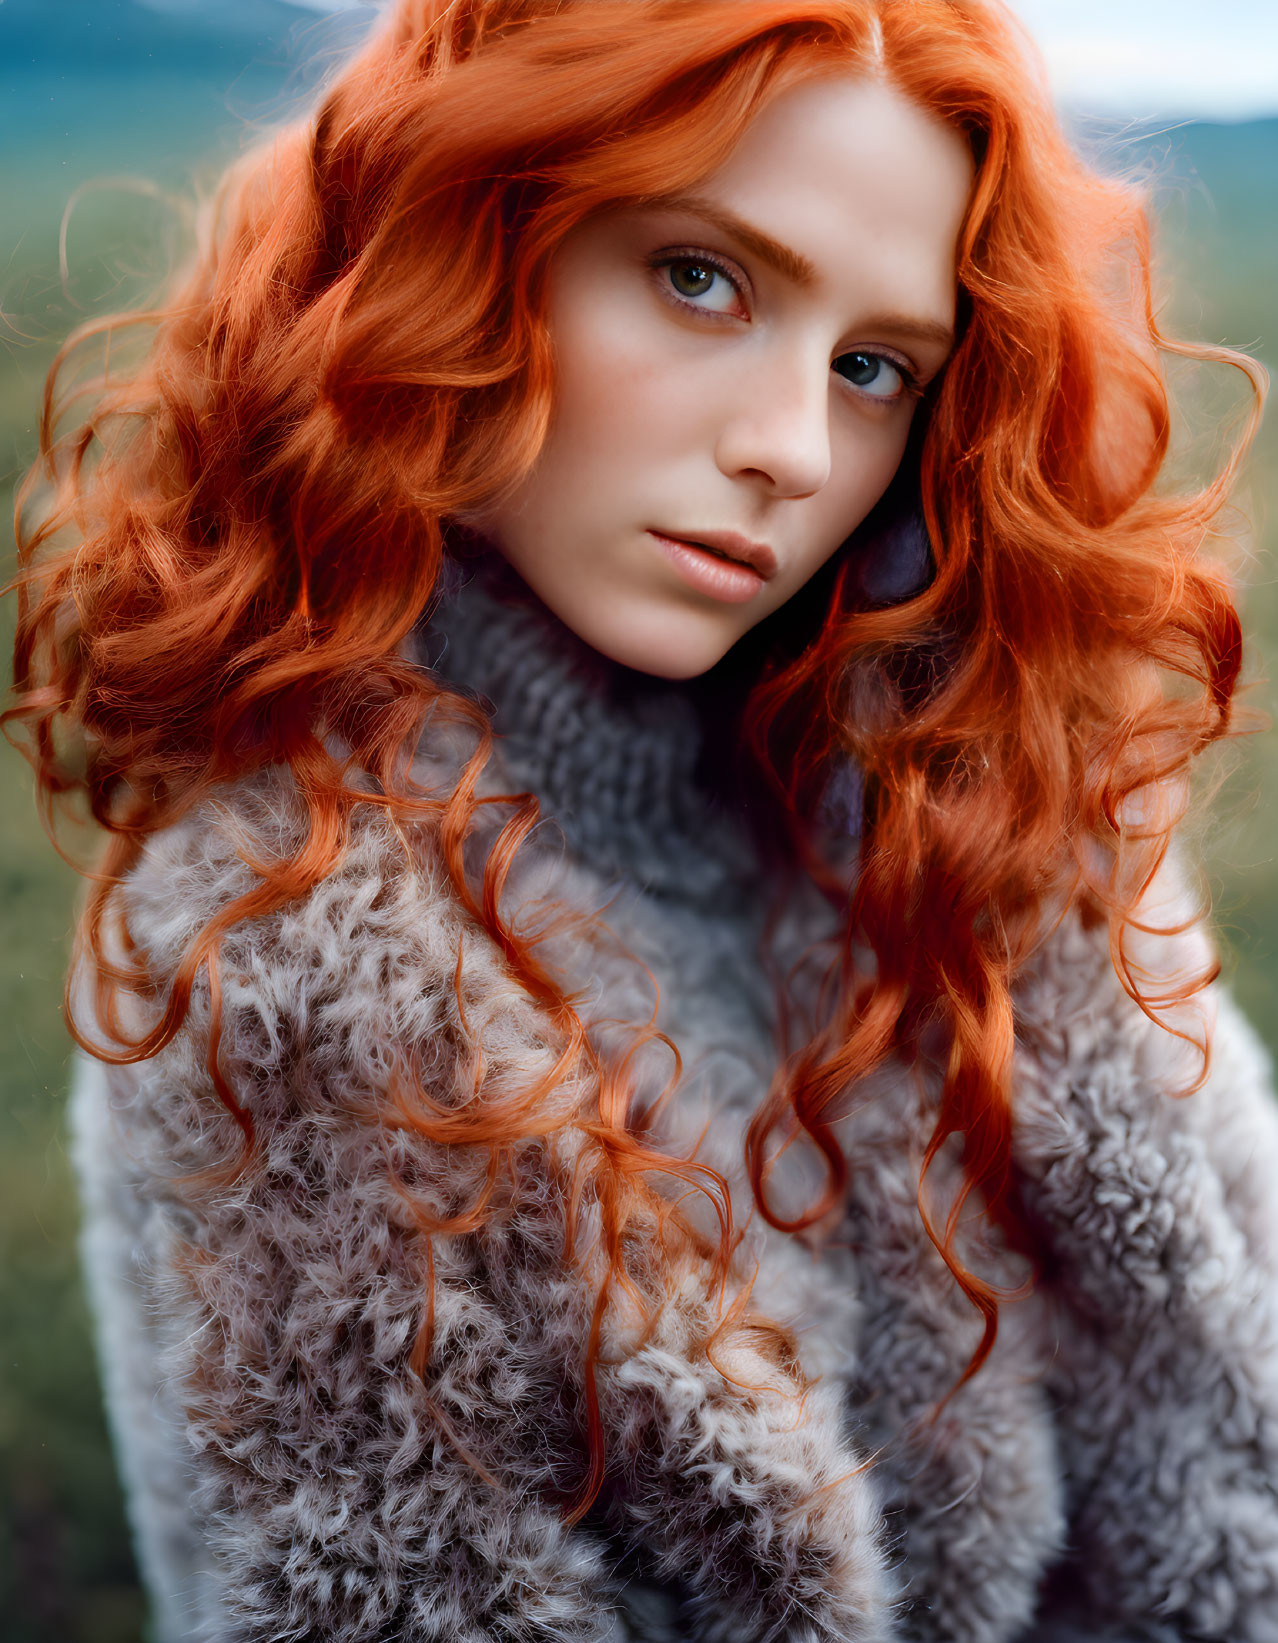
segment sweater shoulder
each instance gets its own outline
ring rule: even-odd
[[[1179,857],[1171,857],[1157,875],[1115,946],[1107,917],[1074,904],[1060,916],[1045,915],[1046,930],[1039,947],[1013,987],[1018,1039],[1034,1060],[1082,1067],[1117,1058],[1171,1088],[1191,1086],[1202,1069],[1201,1048],[1212,1040],[1220,988],[1210,984],[1218,969],[1215,946],[1202,904]]]
[[[1091,1261],[1104,1249],[1121,1250],[1129,1266],[1144,1262],[1155,1290],[1172,1270],[1194,1268],[1201,1257],[1182,1248],[1173,1260],[1166,1243],[1173,1225],[1180,1235],[1212,1214],[1242,1230],[1252,1251],[1266,1250],[1271,1268],[1278,1249],[1278,1218],[1269,1184],[1278,1161],[1278,1114],[1270,1055],[1216,974],[1215,948],[1200,906],[1173,862],[1141,907],[1140,920],[1126,931],[1122,951],[1129,973],[1120,977],[1105,921],[1089,922],[1073,912],[1055,927],[1017,991],[1016,1151],[1026,1179],[1041,1183],[1066,1206],[1059,1213],[1078,1234],[1077,1259]],[[1103,1214],[1117,1221],[1112,1234],[1097,1229]],[[1164,1221],[1148,1208],[1159,1198],[1166,1200]],[[1146,1206],[1123,1222],[1128,1206]]]
[[[463,1098],[468,1065],[479,1056],[488,1090],[546,1072],[557,1050],[545,1013],[524,988],[486,928],[473,917],[454,888],[430,821],[400,824],[375,802],[354,809],[347,846],[338,865],[305,892],[265,912],[233,918],[218,939],[213,960],[220,995],[219,1062],[232,1087],[256,1087],[259,1102],[270,1092],[282,1110],[351,1104],[361,1109],[406,1077],[446,1105]],[[162,999],[202,934],[260,886],[267,861],[295,859],[307,841],[309,818],[288,772],[272,770],[217,791],[181,821],[152,838],[122,890],[128,931]],[[211,1003],[207,964],[194,974],[190,1008],[179,1035],[160,1057],[161,1066],[185,1062],[183,1084],[206,1085]]]
[[[263,885],[265,872],[274,865],[296,861],[308,844],[311,821],[289,771],[273,768],[216,789],[177,822],[150,837],[123,890],[130,939],[140,947],[150,970],[161,982],[175,973],[194,941]],[[252,953],[260,963],[267,956],[291,969],[302,955],[326,954],[331,964],[358,962],[351,943],[342,939],[357,927],[361,936],[376,938],[380,928],[407,921],[458,920],[464,915],[427,824],[397,829],[381,805],[371,801],[353,810],[346,846],[337,865],[308,890],[260,914],[246,906],[246,917],[229,923],[220,945],[224,955]]]

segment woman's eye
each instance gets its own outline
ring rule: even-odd
[[[740,292],[723,270],[707,260],[689,257],[669,260],[663,266],[669,285],[678,298],[698,308],[715,312],[730,313],[740,307]]]
[[[886,399],[896,398],[910,386],[906,370],[884,356],[865,352],[854,352],[839,356],[833,363],[833,369],[861,392]]]

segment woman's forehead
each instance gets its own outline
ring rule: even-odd
[[[965,138],[880,79],[833,75],[792,87],[765,106],[726,161],[699,181],[685,196],[743,224],[768,262],[781,265],[789,277],[817,285],[851,278],[876,306],[915,313],[920,322],[946,327],[952,319],[956,243],[972,186],[973,162]]]

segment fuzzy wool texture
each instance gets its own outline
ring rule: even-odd
[[[695,1268],[674,1274],[673,1291],[640,1342],[624,1304],[607,1314],[598,1377],[608,1480],[597,1508],[574,1530],[563,1525],[584,1468],[582,1371],[598,1269],[564,1256],[565,1203],[580,1140],[572,1127],[528,1137],[517,1157],[518,1190],[481,1231],[434,1237],[434,1349],[424,1383],[409,1367],[427,1281],[418,1211],[454,1215],[477,1199],[487,1159],[379,1122],[407,1068],[443,1109],[522,1087],[555,1064],[555,1029],[459,903],[427,825],[395,831],[373,805],[357,810],[351,849],[338,870],[300,902],[235,927],[221,952],[222,1066],[265,1139],[265,1167],[250,1176],[192,1183],[235,1155],[238,1134],[208,1075],[208,989],[198,985],[187,1024],[152,1061],[111,1069],[81,1061],[72,1103],[73,1150],[84,1202],[82,1253],[98,1332],[104,1387],[158,1643],[1278,1643],[1278,1127],[1268,1066],[1246,1023],[1218,988],[1212,1076],[1194,1096],[1186,1050],[1139,1011],[1115,978],[1104,935],[1070,918],[1051,935],[1017,988],[1016,1159],[1025,1205],[1047,1240],[1050,1273],[1031,1298],[1007,1305],[992,1358],[935,1413],[970,1359],[979,1323],[928,1240],[915,1205],[939,1080],[929,1061],[885,1065],[859,1090],[839,1129],[852,1170],[839,1223],[815,1247],[771,1230],[755,1217],[741,1159],[745,1129],[776,1067],[775,1001],[762,954],[767,884],[740,818],[719,803],[702,767],[696,692],[617,669],[576,641],[498,572],[452,571],[447,598],[419,639],[422,660],[495,705],[499,745],[480,792],[538,794],[545,818],[520,850],[507,911],[548,896],[583,910],[607,907],[607,926],[652,973],[659,1025],[679,1047],[685,1079],[660,1110],[664,1149],[713,1163],[747,1222],[738,1285],[753,1277],[752,1304],[793,1330],[813,1385],[800,1403],[744,1331],[727,1333],[710,1361],[700,1344],[718,1317]],[[160,979],[173,975],[191,939],[254,876],[244,857],[297,846],[303,810],[285,772],[217,792],[193,815],[153,841],[125,889],[131,933]],[[556,934],[544,950],[602,1043],[612,1018],[646,1020],[655,1004],[646,974],[621,952]],[[784,969],[823,949],[838,921],[815,891],[794,890],[775,931],[772,958]],[[970,1254],[982,1272],[1014,1284],[1024,1274],[992,1236]],[[671,1071],[669,1053],[649,1045],[637,1062],[641,1097],[656,1097]],[[928,1181],[943,1204],[958,1182],[958,1162],[943,1151]],[[1158,962],[1192,964],[1200,955],[1196,933],[1165,942]],[[594,1091],[560,1083],[558,1113],[588,1112]],[[446,781],[450,759],[426,737],[422,778]],[[788,1185],[801,1201],[815,1180],[800,1159]],[[468,1044],[482,1046],[485,1078],[471,1089]]]

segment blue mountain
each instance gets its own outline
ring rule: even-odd
[[[111,159],[121,141],[132,150],[131,136],[167,131],[170,146],[193,153],[220,124],[279,113],[279,101],[304,96],[336,54],[353,41],[374,15],[368,6],[330,17],[277,0],[0,0],[0,164],[19,154],[48,154],[49,145],[81,148],[86,135]]]
[[[242,69],[246,51],[274,49],[305,14],[280,0],[255,0],[251,6],[219,0],[200,6],[149,6],[137,0],[5,0],[0,15],[0,70],[7,81],[64,72],[126,76],[166,69],[203,76]]]

